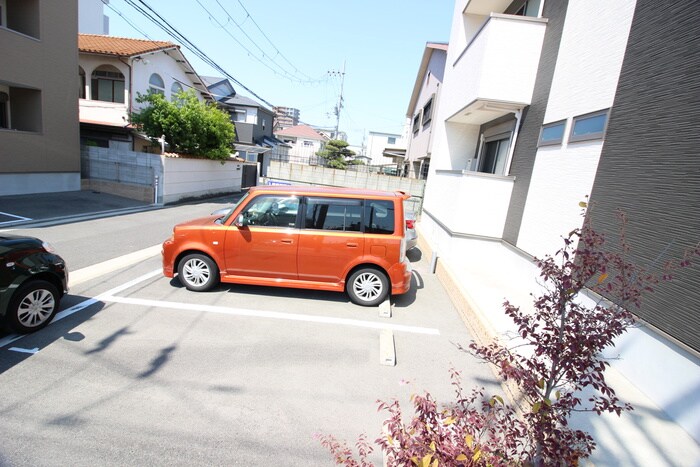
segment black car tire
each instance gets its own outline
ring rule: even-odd
[[[22,285],[13,296],[8,308],[6,317],[10,326],[16,331],[20,333],[29,333],[41,329],[49,324],[57,312],[60,304],[60,298],[58,290],[52,283],[42,280],[32,280]]]
[[[219,271],[215,262],[208,256],[201,254],[191,254],[184,257],[180,262],[178,266],[178,277],[180,281],[188,290],[200,292],[209,290],[217,285],[219,281]]]
[[[353,303],[363,306],[374,306],[378,305],[385,300],[389,293],[389,281],[385,274],[379,270],[374,268],[367,267],[359,269],[350,275],[347,284],[347,293]]]

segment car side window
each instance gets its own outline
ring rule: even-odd
[[[295,197],[283,196],[268,196],[267,195],[257,197],[251,201],[249,205],[243,210],[241,214],[244,225],[274,227],[285,227],[283,228],[295,227],[297,214],[299,205],[299,199]]]
[[[361,232],[361,223],[362,201],[358,199],[328,198],[307,198],[304,220],[304,228],[310,229]]]
[[[391,200],[366,200],[365,203],[364,213],[365,233],[384,234],[393,234],[395,221],[394,204]]]

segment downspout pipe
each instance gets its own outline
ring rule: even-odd
[[[123,60],[122,57],[118,57],[119,61],[128,67],[129,71],[129,87],[128,91],[127,112],[127,120],[130,120],[132,109],[132,97],[133,77],[133,73],[132,66],[128,62]],[[134,141],[132,137],[132,145],[131,150],[134,151]],[[127,121],[127,125],[131,122]]]
[[[506,164],[507,169],[507,173],[504,175],[510,175],[510,169],[513,157],[514,151],[515,146],[518,138],[521,121],[523,108],[518,110],[514,112],[516,120],[515,128],[514,128],[509,149],[508,156]]]

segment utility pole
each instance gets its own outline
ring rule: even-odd
[[[334,139],[338,139],[340,114],[341,110],[343,106],[343,93],[345,70],[345,61],[344,59],[342,71],[328,71],[329,76],[340,76],[341,80],[340,92],[338,102],[334,110],[336,117],[336,122]]]

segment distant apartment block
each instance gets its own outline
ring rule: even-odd
[[[0,0],[0,42],[1,46],[0,87],[0,195],[21,194],[80,190],[80,161],[78,115],[78,83],[77,79],[78,61],[77,44],[78,22],[78,0],[70,0],[58,2],[46,0],[18,1]]]
[[[277,106],[272,108],[275,115],[275,122],[274,126],[275,130],[279,130],[290,127],[299,125],[300,113],[299,109],[288,107]]]

